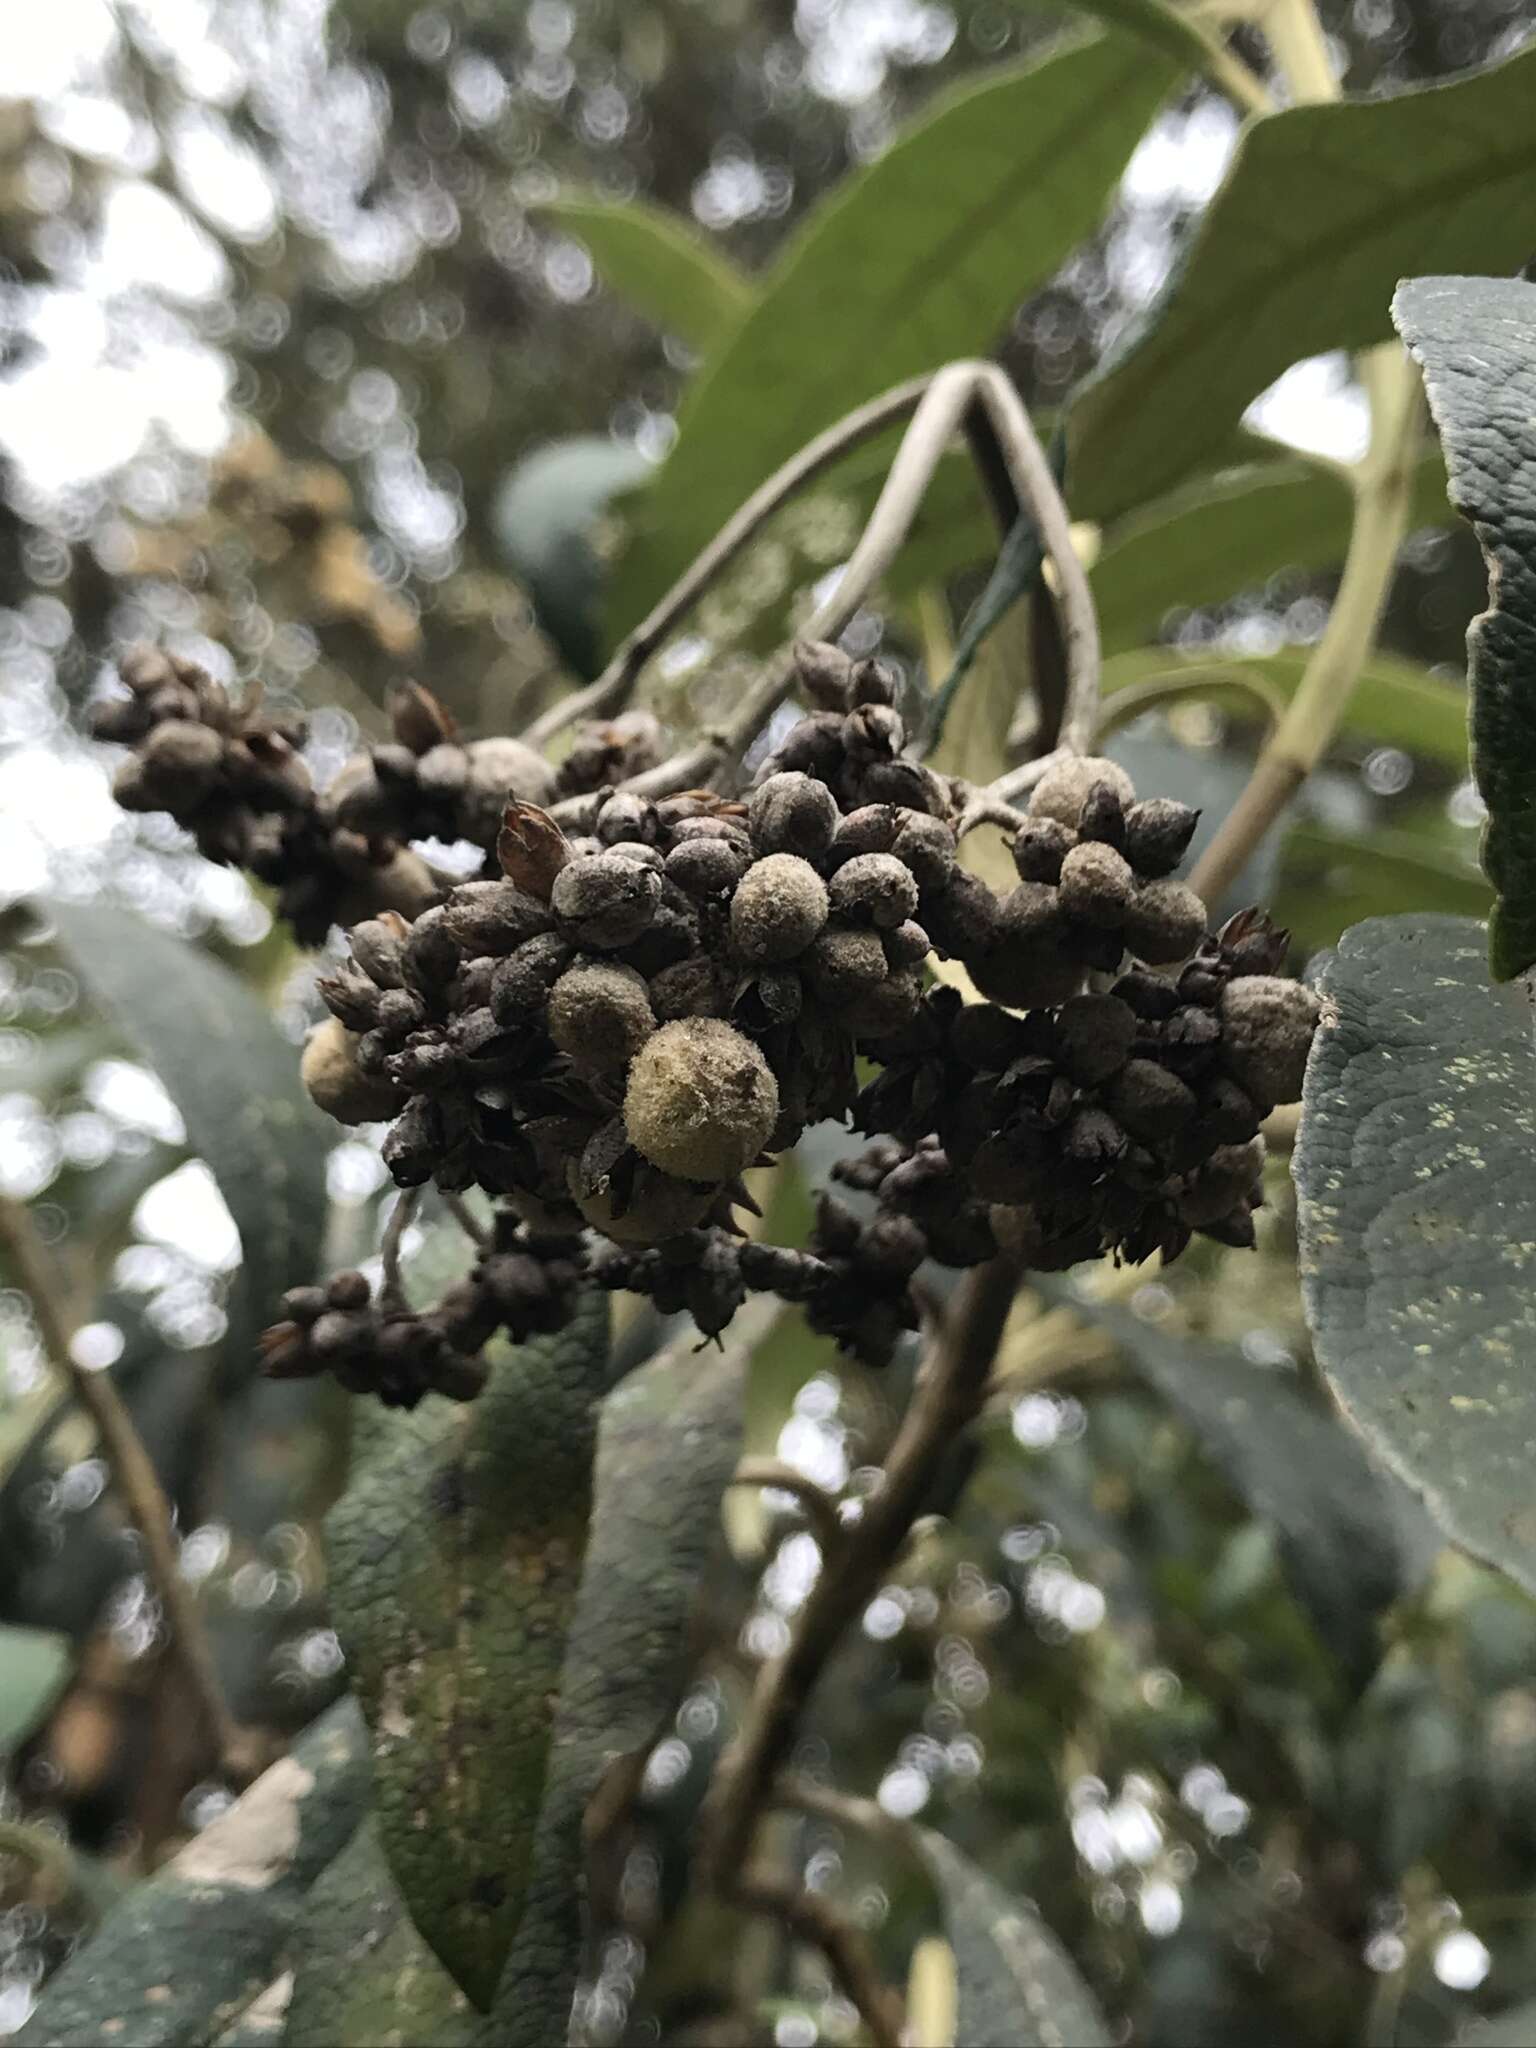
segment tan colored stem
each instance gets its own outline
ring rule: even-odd
[[[797,1468],[781,1460],[768,1457],[747,1457],[742,1460],[730,1482],[732,1486],[773,1489],[793,1496],[802,1507],[826,1558],[830,1558],[840,1544],[844,1532],[836,1500],[822,1487]]]
[[[109,1374],[85,1369],[74,1358],[73,1344],[81,1326],[59,1274],[25,1205],[0,1195],[0,1240],[28,1297],[46,1355],[96,1427],[113,1481],[143,1546],[146,1571],[169,1625],[169,1653],[175,1657],[197,1704],[223,1770],[243,1782],[250,1774],[251,1750],[225,1705],[198,1603],[182,1573],[170,1508],[151,1460]]]

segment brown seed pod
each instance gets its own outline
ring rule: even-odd
[[[1239,977],[1228,983],[1220,999],[1222,1034],[1218,1063],[1255,1101],[1267,1105],[1296,1101],[1301,1093],[1307,1060],[1320,1011],[1317,996],[1301,983],[1265,974]]]
[[[742,878],[730,901],[730,929],[732,949],[741,960],[755,965],[787,961],[803,951],[825,927],[828,914],[828,889],[811,864],[795,855],[778,852],[755,863]]]
[[[1002,931],[999,901],[983,880],[969,870],[956,866],[946,887],[923,895],[920,918],[935,946],[947,954],[968,961],[980,957],[997,946]]]
[[[1196,1228],[1206,1228],[1222,1220],[1240,1205],[1251,1207],[1262,1195],[1262,1178],[1266,1149],[1261,1137],[1245,1143],[1217,1147],[1194,1174],[1178,1198],[1177,1207],[1181,1220]]]
[[[553,1043],[584,1071],[601,1072],[625,1069],[657,1025],[644,979],[634,969],[604,961],[585,961],[570,967],[553,986],[549,997],[547,1027]]]
[[[662,890],[662,877],[656,870],[608,850],[572,860],[558,871],[551,894],[551,905],[563,928],[580,945],[606,950],[622,947],[639,938],[652,921]]]
[[[1011,851],[1019,876],[1025,881],[1055,884],[1060,878],[1064,857],[1077,843],[1077,835],[1073,829],[1051,815],[1026,816],[1012,844]]]
[[[1106,1093],[1107,1104],[1120,1123],[1137,1138],[1154,1145],[1172,1136],[1198,1113],[1195,1094],[1175,1076],[1152,1060],[1138,1058],[1130,1060],[1115,1076]]]
[[[691,898],[701,899],[730,895],[751,864],[751,853],[733,840],[723,835],[689,837],[673,848],[666,858],[664,873]]]
[[[653,1034],[631,1065],[622,1114],[629,1139],[648,1161],[665,1172],[687,1180],[715,1182],[732,1178],[755,1160],[778,1118],[779,1098],[775,1078],[757,1047],[733,1027],[717,1019],[689,1018],[666,1024]]]
[[[894,972],[838,1013],[839,1021],[860,1040],[878,1041],[899,1032],[914,1016],[922,999],[924,983],[920,968],[910,967]]]
[[[931,949],[927,932],[916,921],[908,920],[896,927],[881,934],[882,942],[888,966],[894,971],[920,965]]]
[[[1129,1058],[1139,1024],[1132,1010],[1112,994],[1080,994],[1063,1003],[1055,1020],[1058,1051],[1061,1063],[1071,1078],[1084,1086],[1097,1086],[1119,1071]]]
[[[445,904],[445,926],[464,955],[471,958],[486,956],[504,958],[529,939],[550,931],[554,920],[548,907],[507,880],[483,880],[458,885]]]
[[[307,1039],[301,1061],[301,1080],[314,1103],[337,1121],[350,1126],[389,1120],[399,1112],[406,1098],[401,1090],[383,1077],[364,1073],[356,1061],[357,1037],[332,1016],[316,1026]]]
[[[717,961],[706,955],[696,955],[663,968],[649,979],[649,998],[657,1020],[664,1023],[691,1016],[718,1016],[724,1014],[725,994]]]
[[[822,710],[840,712],[847,708],[849,683],[853,668],[852,658],[831,642],[800,640],[795,643],[793,653],[798,684],[809,701]]]
[[[1135,803],[1125,814],[1125,853],[1139,876],[1152,880],[1170,875],[1184,857],[1199,821],[1200,812],[1170,799],[1156,798]]]
[[[514,799],[545,806],[553,796],[557,774],[540,754],[514,738],[492,737],[471,742],[465,749],[466,779],[458,800],[456,822],[462,837],[487,848],[495,844],[507,804]]]
[[[1200,897],[1185,884],[1166,880],[1146,882],[1134,892],[1124,914],[1124,936],[1127,947],[1135,956],[1153,965],[1172,964],[1188,957],[1197,948],[1206,928],[1205,907]]]
[[[813,994],[834,1012],[860,1001],[883,982],[890,970],[885,949],[875,931],[830,927],[818,937],[800,964]]]
[[[1080,990],[1084,972],[1077,963],[1064,957],[1053,944],[1008,940],[989,953],[966,959],[966,965],[980,994],[1008,1008],[1021,1010],[1050,1007],[1065,1001]]]
[[[1129,775],[1116,763],[1104,757],[1087,756],[1064,760],[1048,770],[1031,793],[1028,806],[1030,815],[1051,817],[1076,830],[1085,803],[1096,785],[1105,784],[1124,806],[1135,801],[1134,786]]]
[[[784,771],[766,778],[753,793],[747,813],[752,842],[761,854],[791,853],[812,862],[820,861],[832,844],[839,820],[837,802],[828,786],[803,773]]]
[[[570,942],[558,933],[548,932],[527,941],[495,969],[488,994],[488,1004],[497,1022],[506,1025],[532,1022],[542,1016],[550,992],[573,958]]]
[[[892,929],[911,918],[917,910],[919,893],[917,883],[910,869],[894,854],[870,853],[858,855],[841,865],[833,875],[828,892],[833,913],[850,924],[872,924],[881,929]]]
[[[1135,875],[1126,859],[1106,843],[1089,839],[1070,849],[1062,859],[1058,889],[1059,904],[1068,913],[1097,928],[1113,931],[1121,927],[1135,887]]]

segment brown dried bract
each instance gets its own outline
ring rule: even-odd
[[[454,740],[458,730],[456,721],[445,705],[421,684],[413,681],[391,687],[388,697],[388,709],[394,739],[419,756],[437,745]]]
[[[571,859],[571,849],[560,826],[550,814],[538,806],[516,798],[506,806],[497,843],[497,855],[504,874],[522,890],[544,903],[549,901],[556,877]]]

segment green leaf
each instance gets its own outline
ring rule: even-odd
[[[685,218],[664,207],[638,199],[615,204],[592,196],[561,195],[533,209],[535,216],[553,219],[585,245],[604,281],[656,325],[700,353],[721,347],[752,306],[756,291],[751,279]]]
[[[498,2048],[536,2048],[564,2038],[582,1951],[582,1819],[594,1791],[611,1767],[646,1752],[674,1705],[685,1674],[695,1604],[704,1571],[720,1539],[720,1497],[734,1470],[741,1445],[744,1361],[764,1314],[755,1305],[740,1315],[723,1358],[699,1358],[692,1333],[622,1381],[604,1403],[599,1433],[592,1530],[561,1681],[549,1774],[526,1910],[498,1991],[495,2023]]]
[[[1390,338],[1389,302],[1400,277],[1429,268],[1502,271],[1524,262],[1532,242],[1531,180],[1536,171],[1536,123],[1529,119],[1536,77],[1535,46],[1482,73],[1388,98],[1295,107],[1252,123],[1245,129],[1226,180],[1207,212],[1184,261],[1146,327],[1074,407],[1071,479],[1074,516],[1106,521],[1148,501],[1203,466],[1246,409],[1291,363],[1331,349],[1359,347]]]
[[[346,1700],[329,1710],[236,1803],[150,1879],[134,1888],[47,1984],[31,2017],[15,2038],[17,2048],[80,2048],[80,2043],[120,2041],[134,2048],[199,2048],[219,2035],[272,1981],[315,1879],[348,1842],[366,1805],[368,1780],[365,1732],[353,1702]]]
[[[590,680],[600,667],[600,616],[604,571],[593,537],[612,499],[650,476],[653,465],[635,449],[602,436],[573,436],[549,443],[514,465],[498,489],[492,515],[494,529],[509,566],[525,586],[539,624],[576,676]]]
[[[1458,277],[1417,279],[1399,289],[1392,313],[1412,353],[1423,367],[1430,404],[1442,437],[1452,503],[1473,524],[1489,567],[1490,609],[1474,622],[1468,636],[1473,773],[1489,812],[1482,857],[1498,898],[1489,924],[1491,971],[1502,981],[1536,963],[1536,809],[1530,797],[1536,777],[1536,283]]]
[[[1184,1421],[1249,1510],[1275,1530],[1287,1576],[1322,1636],[1357,1683],[1367,1680],[1381,1658],[1376,1620],[1408,1585],[1426,1546],[1410,1539],[1414,1533],[1392,1479],[1372,1468],[1349,1430],[1307,1396],[1295,1375],[1251,1363],[1236,1346],[1159,1329],[1128,1309],[1083,1296],[1069,1283],[1030,1280],[1051,1301],[1063,1301],[1108,1334],[1132,1366]]]
[[[1296,944],[1307,954],[1336,943],[1344,929],[1368,917],[1423,911],[1483,917],[1488,911],[1490,893],[1485,878],[1469,860],[1407,831],[1375,830],[1362,834],[1343,832],[1310,821],[1295,824],[1286,836],[1282,857],[1282,876],[1273,908],[1277,921],[1291,930]]]
[[[922,1851],[941,1894],[947,1936],[957,1961],[959,2006],[956,2048],[1108,2048],[1110,2030],[1087,1984],[1033,1905],[1006,1892],[937,1832],[920,1831]]]
[[[607,1298],[593,1293],[564,1332],[497,1356],[486,1392],[467,1405],[432,1397],[393,1426],[326,1520],[326,1555],[336,1626],[373,1734],[380,1837],[417,1928],[458,1984],[483,2009],[491,2000],[527,1891],[551,1737],[551,1714],[586,1545],[596,1414],[607,1358]]]
[[[336,1130],[313,1106],[300,1083],[296,1048],[280,1034],[260,999],[233,971],[192,944],[165,934],[119,908],[45,900],[40,906],[81,981],[156,1072],[183,1118],[190,1144],[212,1172],[241,1237],[242,1263],[228,1295],[221,1378],[227,1387],[245,1383],[256,1371],[256,1334],[275,1319],[280,1294],[313,1278],[327,1212],[326,1163]]]
[[[631,627],[749,493],[800,446],[851,408],[907,377],[990,346],[1012,308],[1050,276],[1097,221],[1144,127],[1179,75],[1177,66],[1129,38],[1107,35],[1025,68],[1002,69],[946,95],[872,165],[845,181],[810,216],[765,277],[755,306],[690,391],[680,412],[678,439],[653,487],[637,502],[632,537],[615,575],[606,616],[611,639]]]
[[[0,1751],[9,1750],[25,1739],[49,1710],[68,1679],[74,1649],[68,1635],[50,1630],[0,1626]]]
[[[292,1953],[293,1988],[283,2035],[283,2048],[372,2048],[386,2040],[411,2044],[413,2048],[439,2048],[469,2038],[468,2002],[419,1938],[392,1877],[372,1822],[359,1826],[350,1843],[313,1886]]]
[[[1342,561],[1349,542],[1354,500],[1344,477],[1330,466],[1283,456],[1187,487],[1110,530],[1091,577],[1105,649],[1109,655],[1155,637],[1171,611],[1209,606],[1256,587],[1281,570],[1321,570]],[[1416,473],[1410,528],[1449,524],[1444,467],[1436,450],[1424,455]]]
[[[1448,1535],[1536,1592],[1536,1524],[1529,1445],[1536,1430],[1536,1388],[1526,1367],[1536,1335],[1536,1163],[1536,1057],[1528,1001],[1518,989],[1487,985],[1484,927],[1469,919],[1430,916],[1372,920],[1347,933],[1318,980],[1325,1014],[1310,1060],[1296,1162],[1304,1296],[1319,1358],[1345,1411],[1373,1448],[1417,1491]]]
[[[1459,685],[1440,680],[1419,665],[1377,652],[1371,656],[1356,684],[1339,725],[1342,735],[1373,746],[1394,746],[1460,771],[1466,760],[1466,695]],[[1291,648],[1269,657],[1185,653],[1155,646],[1117,655],[1105,663],[1101,688],[1110,705],[1118,692],[1157,679],[1194,683],[1209,672],[1213,693],[1219,690],[1221,669],[1250,672],[1287,701],[1297,690],[1307,665],[1310,650]],[[1250,717],[1254,708],[1252,698],[1234,689],[1234,704]]]

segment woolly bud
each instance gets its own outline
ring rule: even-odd
[[[796,855],[781,853],[769,855],[749,869],[732,896],[730,910],[731,945],[738,958],[755,964],[786,961],[804,950],[824,927],[828,913],[828,890],[813,867]]]
[[[850,712],[843,725],[843,743],[849,760],[859,764],[893,759],[900,754],[906,740],[906,728],[900,716],[888,703],[867,702]]]
[[[1078,843],[1075,831],[1053,816],[1026,816],[1013,842],[1011,851],[1019,876],[1025,881],[1055,884],[1060,877],[1065,855]]]
[[[1077,830],[1080,840],[1108,845],[1118,852],[1123,850],[1125,838],[1125,805],[1117,789],[1101,779],[1095,783],[1084,800],[1077,822]]]
[[[779,1100],[777,1082],[757,1046],[729,1025],[717,1019],[693,1018],[669,1023],[653,1034],[632,1064],[624,1100],[624,1122],[630,1141],[654,1165],[685,1180],[720,1181],[738,1174],[758,1156],[778,1117]]]
[[[381,992],[371,980],[354,969],[346,969],[334,975],[320,977],[316,984],[317,992],[333,1015],[350,1030],[360,1033],[372,1029],[378,1020],[378,1008]]]
[[[418,758],[416,764],[416,784],[422,794],[441,803],[452,804],[465,792],[469,777],[469,760],[465,748],[456,743],[445,742],[432,747]]]
[[[775,753],[764,765],[764,776],[781,771],[802,771],[822,780],[830,780],[842,765],[845,749],[843,714],[829,709],[812,713],[793,726]]]
[[[656,1021],[643,978],[631,968],[605,962],[583,962],[569,968],[555,984],[549,996],[547,1027],[553,1043],[582,1069],[595,1072],[625,1068],[655,1028]]]
[[[661,874],[610,851],[574,859],[563,867],[555,878],[550,904],[568,933],[580,944],[606,950],[621,947],[638,938],[651,921],[661,894]]]
[[[1061,908],[1090,925],[1113,931],[1121,926],[1135,886],[1134,873],[1125,858],[1106,843],[1086,839],[1066,853],[1061,864],[1058,889]]]
[[[1213,1150],[1178,1198],[1177,1207],[1181,1220],[1196,1228],[1208,1229],[1230,1215],[1235,1208],[1253,1206],[1262,1196],[1262,1175],[1266,1149],[1262,1139],[1256,1138],[1246,1143],[1222,1146]]]
[[[718,835],[685,839],[667,855],[664,870],[667,877],[691,897],[701,899],[730,894],[751,864],[751,854],[729,837]]]
[[[1257,1102],[1271,1104],[1295,1101],[1300,1096],[1308,1056],[1320,1009],[1316,995],[1302,984],[1275,976],[1242,976],[1228,983],[1220,1002],[1222,1037],[1219,1057],[1222,1068]]]
[[[1124,937],[1127,946],[1137,957],[1153,965],[1171,964],[1184,959],[1198,946],[1205,932],[1205,905],[1189,886],[1164,879],[1145,883],[1135,891],[1124,915]]]
[[[390,915],[364,920],[354,926],[348,935],[353,957],[366,975],[380,988],[399,987],[403,978],[403,940],[409,929],[401,917]]]
[[[1080,994],[1063,1003],[1056,1018],[1057,1047],[1061,1063],[1071,1078],[1084,1086],[1096,1086],[1118,1072],[1128,1060],[1137,1032],[1137,1018],[1132,1010],[1112,994]]]
[[[402,1092],[387,1080],[364,1073],[356,1061],[357,1039],[336,1017],[327,1018],[315,1027],[306,1041],[300,1069],[303,1084],[315,1104],[341,1124],[356,1125],[387,1120],[395,1115],[402,1105]]]
[[[484,956],[507,957],[527,940],[550,931],[553,921],[549,908],[505,880],[483,880],[459,885],[450,895],[444,907],[445,926],[462,952],[471,959]]]
[[[913,917],[918,905],[918,885],[910,870],[894,854],[872,853],[856,856],[839,867],[831,879],[829,894],[833,913],[849,922],[891,929]]]
[[[1156,798],[1135,803],[1125,814],[1125,851],[1133,867],[1141,877],[1152,879],[1169,876],[1183,859],[1199,821],[1200,812],[1170,799]]]
[[[1134,785],[1125,770],[1106,757],[1070,757],[1056,764],[1044,774],[1031,793],[1028,808],[1030,815],[1051,817],[1076,830],[1085,804],[1096,785],[1105,784],[1124,806],[1135,801]]]
[[[853,663],[849,656],[831,642],[800,640],[795,643],[793,653],[798,684],[806,698],[820,709],[840,712],[846,708]]]
[[[839,1012],[839,1020],[860,1040],[880,1040],[892,1036],[909,1023],[919,1007],[923,992],[923,978],[920,968],[910,967],[889,974],[884,980]]]
[[[894,705],[898,694],[899,677],[891,665],[872,656],[855,661],[851,670],[848,685],[848,701],[851,707],[866,705]]]
[[[448,984],[459,964],[459,950],[447,925],[445,907],[435,906],[423,912],[409,928],[403,947],[404,977],[421,993],[431,996]]]
[[[831,846],[839,821],[838,805],[829,788],[806,774],[786,771],[771,775],[755,789],[749,806],[748,821],[753,842],[761,853],[790,853],[817,862]]]
[[[916,809],[903,809],[898,813],[899,825],[890,851],[911,871],[921,890],[945,888],[953,874],[957,843],[953,829],[941,818]]]
[[[924,898],[921,908],[922,921],[934,944],[945,953],[969,961],[990,951],[999,941],[1001,931],[999,902],[985,882],[967,869],[955,867],[947,887]]]
[[[870,853],[886,853],[893,850],[904,817],[898,807],[890,804],[871,803],[844,814],[836,825],[829,863],[835,868],[855,856]]]
[[[1009,1008],[1022,1010],[1054,1006],[1072,997],[1082,986],[1082,968],[1067,958],[1052,944],[1009,941],[978,957],[967,956],[966,963],[979,993]]]

